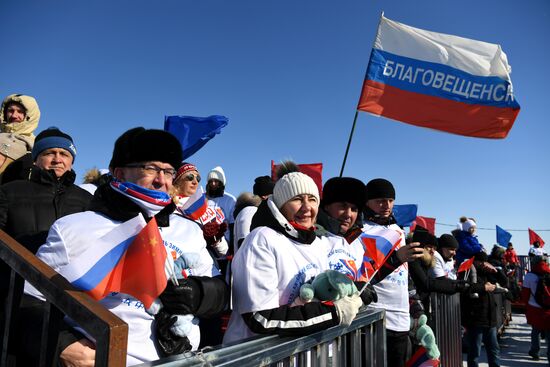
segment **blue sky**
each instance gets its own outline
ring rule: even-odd
[[[395,183],[398,204],[418,203],[420,215],[436,218],[439,223],[455,224],[462,214],[476,219],[481,229],[479,239],[489,249],[495,242],[495,225],[512,230],[512,239],[519,254],[528,252],[527,228],[550,229],[549,163],[550,131],[546,109],[550,103],[548,63],[550,50],[550,4],[547,0],[429,1],[244,1],[240,0],[182,1],[132,1],[9,0],[0,2],[0,37],[4,48],[0,60],[0,94],[23,93],[37,97],[42,113],[39,130],[54,125],[71,134],[79,151],[75,164],[79,182],[87,168],[108,166],[115,138],[131,127],[163,128],[164,115],[226,115],[230,122],[223,132],[188,160],[196,163],[204,176],[216,165],[221,165],[227,174],[227,190],[235,195],[251,189],[254,177],[270,173],[270,160],[280,161],[289,158],[301,163],[323,162],[325,179],[339,174],[380,14],[415,27],[501,44],[511,65],[515,95],[522,109],[508,137],[503,140],[475,139],[419,128],[360,112],[344,174],[366,181],[381,176]],[[454,228],[437,225],[438,236]],[[549,243],[550,230],[538,232]]]

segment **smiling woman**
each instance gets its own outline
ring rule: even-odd
[[[341,237],[316,237],[314,225],[319,207],[319,193],[316,185],[310,177],[300,172],[290,172],[281,177],[274,186],[273,195],[261,203],[252,220],[251,231],[235,255],[233,262],[233,282],[234,300],[233,311],[224,339],[225,343],[249,337],[256,333],[286,335],[303,335],[353,320],[363,302],[358,295],[343,298],[329,305],[314,301],[304,304],[297,302],[300,288],[305,282],[330,268],[329,261],[329,253],[345,253],[344,242]]]

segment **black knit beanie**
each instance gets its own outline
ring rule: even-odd
[[[455,237],[449,234],[444,234],[438,238],[438,246],[441,250],[441,248],[446,248],[457,249],[459,245]]]
[[[363,210],[365,203],[365,191],[363,182],[355,178],[349,177],[334,177],[326,181],[323,187],[323,194],[321,204],[322,207],[336,202],[347,202],[356,205],[360,212]]]
[[[111,161],[109,167],[113,169],[117,167],[123,167],[132,163],[151,161],[158,161],[172,165],[175,169],[179,167],[183,158],[182,146],[176,137],[170,133],[163,130],[151,129],[148,130],[142,127],[138,127],[129,130],[124,133],[116,140]]]
[[[260,176],[256,178],[255,177],[255,182],[253,186],[253,191],[254,195],[261,196],[270,195],[273,193],[273,189],[275,185],[275,183],[270,177],[266,175],[267,176]]]
[[[395,199],[395,190],[391,182],[385,179],[381,178],[377,178],[372,180],[368,182],[365,189],[366,193],[366,200],[374,199],[387,198]]]

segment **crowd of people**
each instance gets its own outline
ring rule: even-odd
[[[130,294],[111,292],[98,302],[129,324],[127,362],[131,365],[218,344],[233,344],[257,334],[305,335],[337,325],[350,325],[361,308],[385,310],[387,366],[403,366],[420,343],[414,336],[422,317],[431,320],[430,293],[460,294],[462,317],[468,354],[468,366],[476,366],[484,342],[490,366],[500,366],[494,295],[511,290],[509,273],[519,264],[511,243],[506,251],[495,248],[489,257],[475,235],[476,223],[472,218],[462,218],[458,230],[437,237],[419,225],[408,235],[392,215],[397,192],[392,182],[380,177],[365,183],[353,177],[330,177],[319,192],[317,184],[290,161],[280,167],[274,179],[263,175],[251,182],[252,190],[236,197],[225,191],[227,178],[222,166],[208,171],[204,193],[199,168],[191,162],[183,162],[181,143],[167,131],[138,127],[128,130],[116,140],[108,169],[88,171],[83,185],[76,185],[73,166],[77,153],[72,136],[52,126],[34,136],[41,115],[34,97],[12,94],[4,99],[0,113],[0,177],[0,228],[63,276],[102,241],[108,241],[122,224],[156,221],[169,261],[167,287],[149,307]],[[16,281],[17,311],[9,348],[19,366],[37,364],[44,296],[30,284]],[[533,295],[540,277],[550,272],[544,256],[534,253],[532,273],[527,274],[521,291],[527,305],[527,318],[534,328],[531,356],[538,359],[540,349],[539,334],[549,336],[548,310],[544,310]],[[93,365],[95,356],[94,340],[77,325],[67,322],[57,344],[60,365]],[[331,270],[348,276],[353,292],[330,300],[303,300],[301,288]],[[379,242],[392,244],[385,263],[365,262],[368,244]],[[1,291],[4,298],[8,291],[9,268],[2,263]],[[473,265],[465,272],[457,273],[458,266],[465,260],[474,258]],[[225,332],[223,315],[231,315]]]

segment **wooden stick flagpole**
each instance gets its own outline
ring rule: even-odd
[[[352,138],[356,124],[357,119],[359,110],[356,109],[355,116],[354,118],[352,127],[347,146],[345,153],[344,159],[342,165],[339,176],[342,177],[344,169],[348,154],[352,139]]]

